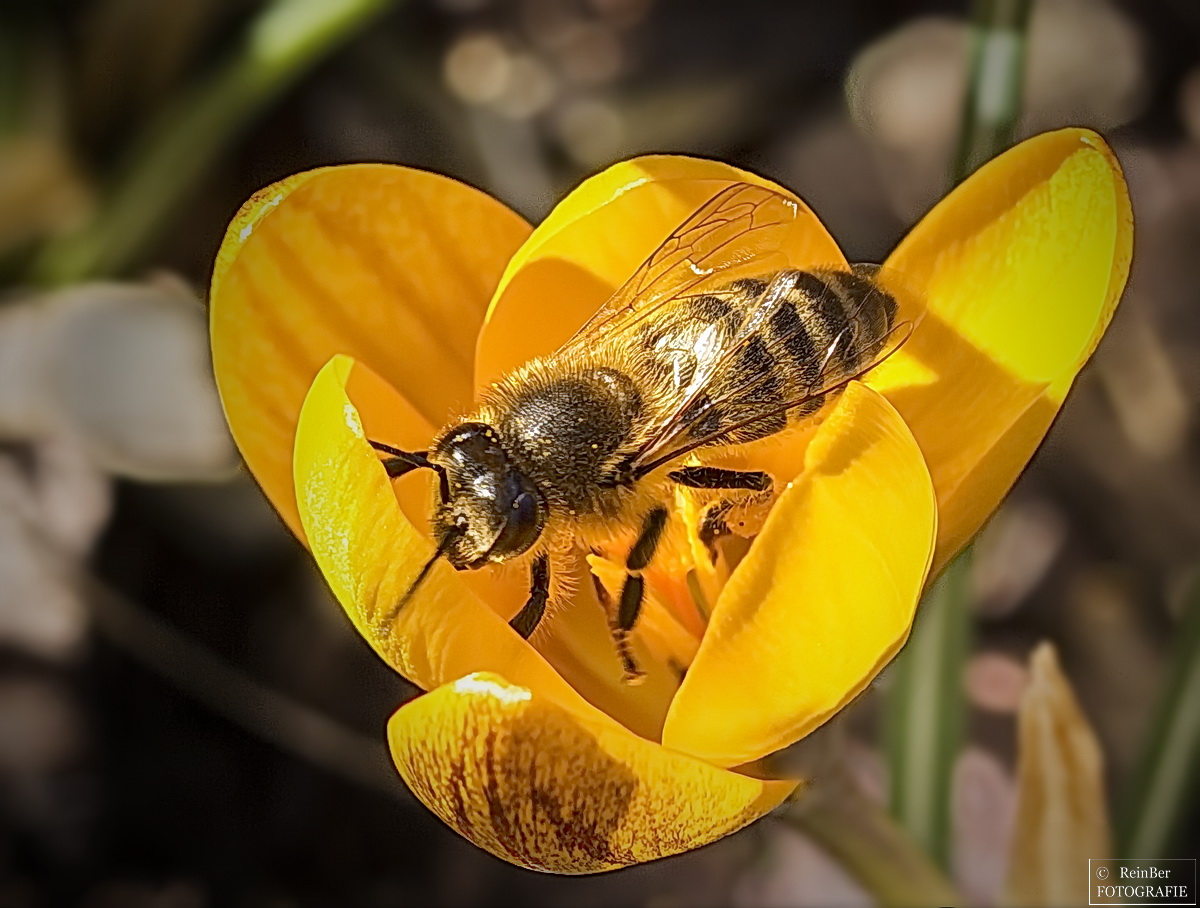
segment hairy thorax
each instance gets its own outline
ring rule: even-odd
[[[519,381],[501,383],[484,403],[512,456],[532,478],[552,509],[576,516],[616,517],[628,492],[619,482],[622,464],[637,444],[644,413],[643,400],[629,375],[603,364],[542,371],[536,362],[527,366]]]

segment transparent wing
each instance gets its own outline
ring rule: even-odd
[[[796,200],[756,184],[735,183],[713,196],[667,238],[667,239],[563,347],[564,351],[582,345],[592,345],[614,334],[637,327],[674,299],[722,287],[741,277],[760,275],[789,267],[783,248],[800,214]]]
[[[913,321],[895,321],[896,302],[884,289],[875,287],[858,297],[845,314],[846,324],[826,343],[812,348],[810,356],[797,361],[792,343],[802,336],[807,338],[810,325],[802,322],[788,330],[769,332],[764,330],[781,304],[795,297],[795,284],[801,273],[792,271],[777,275],[769,284],[742,330],[706,370],[702,380],[693,384],[672,417],[641,447],[632,464],[635,475],[645,475],[660,466],[702,446],[721,442],[733,444],[747,439],[737,437],[766,420],[777,420],[791,411],[808,406],[865,374],[893,353],[911,335]],[[740,381],[734,365],[750,343],[757,342],[768,360],[780,362],[790,378],[787,393],[778,394],[779,373],[765,369]],[[870,274],[869,269],[854,268],[861,277]]]

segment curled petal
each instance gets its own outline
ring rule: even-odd
[[[614,723],[580,697],[503,619],[482,601],[446,562],[436,564],[406,606],[397,610],[408,588],[434,552],[434,545],[412,525],[398,505],[378,456],[364,439],[361,418],[345,392],[359,366],[347,357],[335,357],[318,373],[301,410],[296,437],[295,476],[299,513],[313,556],[335,596],[363,637],[390,666],[426,690],[475,671],[496,671],[597,722]]]
[[[1032,137],[984,166],[930,212],[889,257],[880,278],[924,288],[928,313],[902,350],[870,375],[870,384],[889,398],[910,426],[925,455],[938,494],[939,532],[936,571],[970,538],[999,503],[1041,441],[1076,376],[1106,328],[1126,281],[1132,246],[1132,216],[1128,194],[1118,162],[1101,138],[1087,129],[1068,129]]]
[[[796,788],[796,782],[764,781],[733,773],[673,752],[621,729],[596,727],[544,697],[493,674],[474,674],[442,687],[400,708],[387,727],[393,757],[405,782],[425,805],[464,837],[506,861],[536,870],[576,874],[610,870],[683,852],[707,844],[738,829],[779,805]]]
[[[397,166],[371,164],[324,168],[295,175],[255,193],[230,224],[217,257],[211,288],[211,334],[217,382],[231,430],[253,474],[292,530],[300,532],[291,469],[292,444],[301,403],[317,371],[335,354],[347,354],[363,361],[401,392],[424,422],[440,425],[448,414],[471,403],[474,346],[487,302],[504,266],[531,230],[521,218],[485,194],[445,177]]]
[[[568,339],[696,209],[733,182],[747,182],[767,187],[798,201],[798,219],[787,253],[795,268],[845,263],[839,248],[816,216],[792,193],[769,180],[722,163],[683,156],[645,156],[619,163],[588,179],[564,198],[513,257],[492,299],[477,351],[476,377],[481,386],[534,357],[550,353]]]
[[[802,476],[783,492],[746,557],[733,573],[716,606],[697,655],[672,704],[663,733],[664,745],[724,766],[751,761],[793,743],[833,715],[861,692],[906,641],[932,555],[938,515],[929,474],[911,433],[887,400],[861,383],[852,383],[807,448]]]

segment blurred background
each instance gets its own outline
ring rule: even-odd
[[[255,189],[303,168],[352,161],[386,161],[439,170],[486,189],[535,222],[581,177],[631,154],[668,150],[720,158],[772,177],[805,197],[854,260],[879,260],[949,185],[970,66],[969,2],[698,0],[10,0],[0,5],[0,906],[234,906],[871,904],[867,894],[801,835],[769,820],[694,854],[596,878],[551,878],[513,869],[465,843],[410,797],[392,771],[381,736],[386,717],[415,691],[373,656],[332,601],[315,569],[237,462],[211,382],[204,305],[207,280],[226,222]],[[1104,752],[1104,788],[1119,844],[1162,858],[1200,853],[1195,717],[1200,713],[1200,639],[1189,592],[1200,548],[1200,6],[1191,0],[1036,0],[1030,20],[1018,135],[1074,124],[1103,131],[1127,170],[1138,224],[1133,279],[1112,327],[1038,456],[978,543],[969,573],[969,630],[947,694],[965,717],[945,780],[953,824],[947,867],[973,904],[994,904],[1007,866],[1015,809],[1016,711],[1036,643],[1052,640]],[[856,771],[870,791],[886,789],[888,760],[879,697],[866,697],[843,725]]]

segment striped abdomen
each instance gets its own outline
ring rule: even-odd
[[[764,291],[777,274],[737,281],[713,293],[677,302],[670,316],[643,331],[643,338],[661,379],[685,386],[698,366],[698,349],[720,358],[720,367],[705,381],[703,391],[683,410],[688,434],[693,440],[708,439],[715,444],[739,444],[772,435],[821,408],[827,398],[822,389],[838,385],[837,376],[850,377],[868,368],[879,354],[896,318],[896,300],[872,280],[869,266],[856,266],[853,271],[818,270],[787,273],[796,283],[762,326],[749,335],[740,329],[763,302]]]

